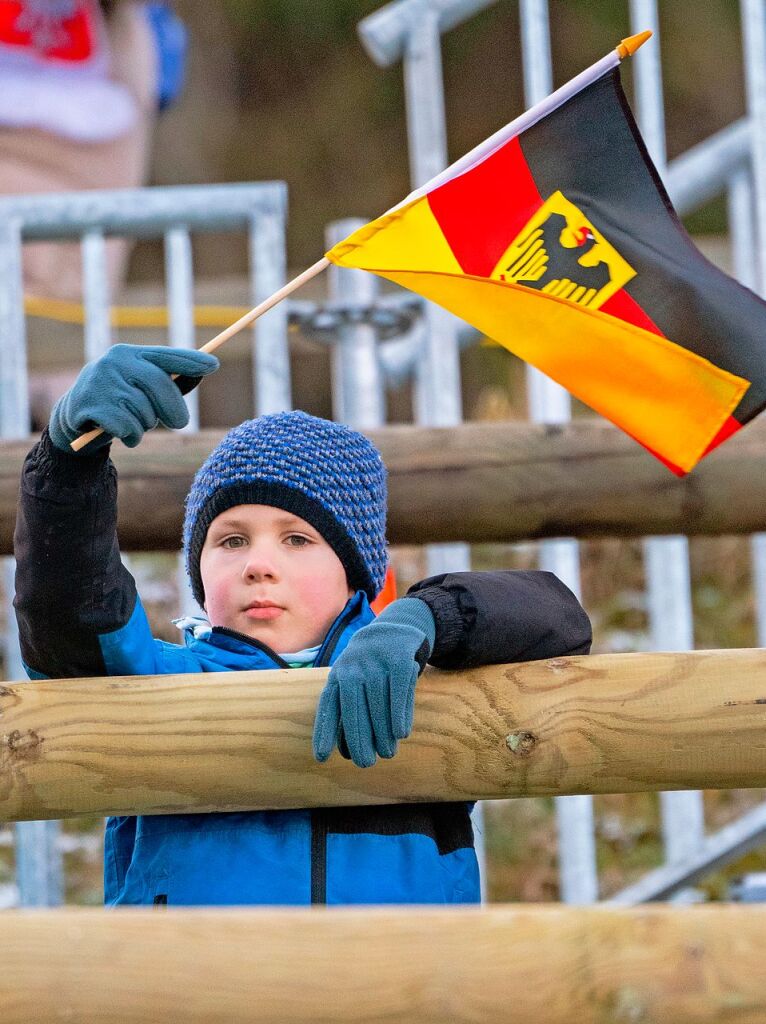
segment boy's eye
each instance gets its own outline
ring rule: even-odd
[[[245,545],[246,541],[244,537],[237,535],[234,535],[226,538],[222,541],[222,546],[226,548],[239,548]]]
[[[302,547],[307,545],[310,543],[309,539],[301,535],[290,535],[287,539],[288,545],[296,547]]]

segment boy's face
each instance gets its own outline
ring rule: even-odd
[[[263,642],[278,653],[289,653],[319,644],[353,592],[348,586],[344,569],[337,555],[320,534],[302,518],[272,506],[247,504],[233,507],[220,514],[209,527],[201,554],[200,571],[205,594],[205,610],[212,625],[226,627]]]

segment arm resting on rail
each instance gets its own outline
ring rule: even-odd
[[[573,593],[552,573],[541,571],[505,571],[449,573],[428,578],[411,587],[407,596],[421,599],[431,607],[436,624],[436,642],[428,662],[439,668],[448,669],[536,660],[561,656],[589,653],[592,637],[591,626],[587,615]]]

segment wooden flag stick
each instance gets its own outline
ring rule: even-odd
[[[324,257],[310,267],[263,301],[200,348],[204,352],[213,352],[225,342],[255,321],[312,278],[327,268],[331,261]],[[75,439],[70,445],[73,451],[79,451],[97,437],[104,433],[103,428],[97,427]],[[179,374],[173,374],[172,379],[176,378]]]

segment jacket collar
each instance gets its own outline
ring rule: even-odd
[[[184,645],[206,661],[231,671],[287,668],[286,663],[268,646],[236,632],[220,627],[213,627],[203,618],[188,617],[175,620],[175,624],[183,631]],[[364,591],[358,591],[348,602],[329,628],[321,645],[315,664],[318,667],[332,665],[345,648],[354,633],[375,618]]]

